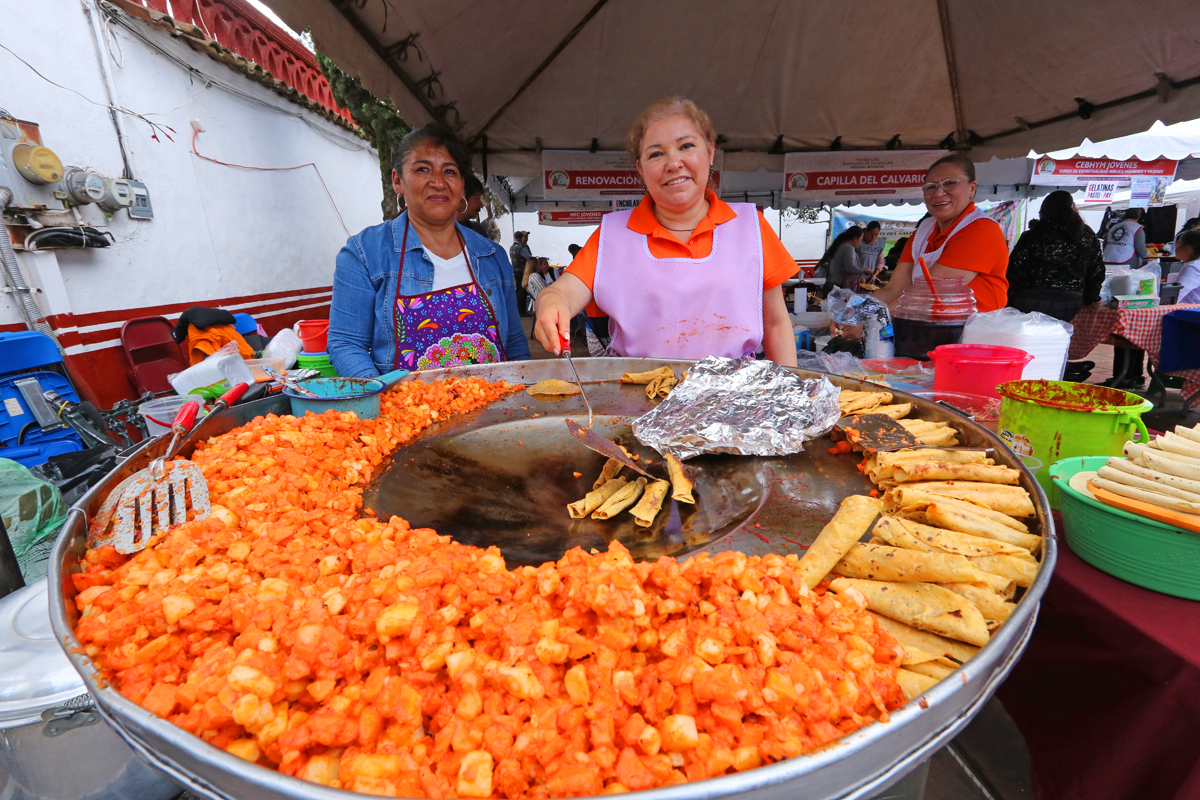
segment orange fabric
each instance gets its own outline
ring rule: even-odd
[[[634,232],[648,236],[649,251],[656,258],[704,258],[711,254],[714,228],[718,225],[736,218],[736,212],[710,190],[706,190],[705,196],[709,203],[709,212],[699,224],[686,244],[680,241],[659,222],[653,211],[653,199],[647,194],[631,214],[627,227]],[[759,217],[764,263],[763,291],[780,285],[798,272],[799,267],[760,212]],[[596,229],[565,271],[584,282],[592,291],[598,258],[600,230]],[[588,317],[606,316],[605,312],[592,301],[587,308]]]
[[[237,341],[239,355],[244,358],[249,359],[254,357],[254,352],[241,335],[231,325],[220,325],[201,330],[192,325],[188,329],[188,336],[186,341],[190,364],[194,365],[202,361],[229,341]]]
[[[999,225],[989,220],[977,220],[956,233],[945,248],[937,262],[943,266],[978,273],[968,285],[974,291],[978,312],[993,311],[1006,306],[1008,285],[1006,274],[1009,257],[1008,244]],[[936,249],[942,245],[954,224],[950,224],[943,232],[932,235],[926,249]],[[909,237],[899,262],[915,262],[912,249],[914,237]],[[974,210],[975,205],[971,202],[958,219]],[[919,271],[919,267],[914,264],[914,270]]]

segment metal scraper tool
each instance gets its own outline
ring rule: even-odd
[[[885,452],[918,447],[920,443],[909,431],[892,418],[881,414],[863,414],[841,418],[836,426],[844,432],[849,441],[862,447],[869,452]]]
[[[658,480],[641,467],[616,444],[610,440],[598,434],[590,428],[584,428],[568,418],[566,422],[569,431],[573,437],[586,447],[600,454],[617,461],[652,480]]]

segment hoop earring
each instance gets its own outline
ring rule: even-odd
[[[469,204],[465,196],[464,195],[461,199],[463,204],[463,208],[459,213],[465,212],[468,208]]]

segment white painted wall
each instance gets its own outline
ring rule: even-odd
[[[155,212],[153,221],[130,220],[123,210],[107,221],[94,205],[83,209],[87,222],[110,230],[118,243],[104,250],[60,250],[35,259],[18,256],[38,284],[46,284],[45,300],[58,276],[65,293],[47,313],[83,313],[331,285],[336,253],[350,233],[381,221],[377,155],[366,142],[163,33],[143,25],[138,27],[164,54],[115,23],[105,57],[117,88],[117,103],[173,128],[175,141],[153,139],[146,123],[125,118],[135,176],[147,184]],[[7,52],[0,50],[0,105],[16,118],[39,123],[43,140],[68,165],[89,166],[108,176],[120,177],[122,167],[116,132],[106,109],[44,81]],[[0,40],[46,77],[99,103],[107,102],[95,41],[81,0],[0,0]],[[313,167],[279,173],[237,169],[202,161],[190,152],[192,117],[204,124],[196,146],[203,154],[229,162],[262,167],[282,167],[314,162],[334,199],[332,203]],[[20,321],[7,294],[0,302],[0,325]],[[243,98],[218,86],[204,88],[207,75],[249,96]]]

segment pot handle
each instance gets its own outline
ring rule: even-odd
[[[1148,444],[1150,437],[1147,429],[1142,420],[1140,415],[1133,417],[1132,421],[1135,424],[1139,434],[1139,444],[1144,445]]]
[[[390,388],[409,374],[409,370],[400,369],[379,376],[378,379],[383,383],[385,388]]]

